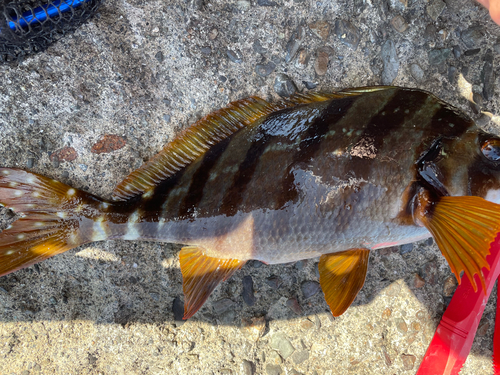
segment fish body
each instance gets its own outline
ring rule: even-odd
[[[124,180],[115,190],[112,200],[108,201],[35,174],[8,168],[0,169],[0,202],[26,216],[0,234],[0,274],[5,274],[84,243],[109,239],[148,240],[186,244],[180,255],[186,299],[186,318],[195,313],[219,281],[224,280],[251,258],[270,263],[282,263],[320,256],[320,282],[333,314],[342,313],[352,301],[363,284],[370,250],[416,241],[433,235],[458,278],[462,268],[470,278],[487,266],[485,257],[500,226],[500,195],[499,170],[500,140],[479,130],[470,118],[426,91],[392,87],[349,89],[338,93],[297,96],[286,102],[271,104],[256,98],[239,101],[199,121],[170,144],[159,154]],[[474,218],[464,223],[459,217]],[[474,228],[479,219],[482,228]],[[465,201],[467,195],[477,197]]]

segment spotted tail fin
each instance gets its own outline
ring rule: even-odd
[[[0,233],[0,276],[10,273],[71,249],[92,240],[93,226],[93,216],[100,213],[100,208],[105,202],[92,195],[46,177],[33,173],[17,169],[5,168],[0,168],[0,203],[14,212],[21,217]]]

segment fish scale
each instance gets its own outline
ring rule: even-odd
[[[184,131],[157,155],[127,177],[115,189],[112,200],[108,201],[31,172],[0,167],[0,201],[23,216],[0,234],[0,276],[86,243],[110,239],[162,241],[187,245],[179,253],[185,299],[185,318],[191,317],[202,305],[219,282],[225,280],[249,260],[254,259],[269,263],[284,263],[319,256],[320,283],[332,313],[337,316],[346,310],[364,283],[370,250],[407,243],[433,236],[459,281],[462,270],[474,283],[473,274],[481,276],[490,245],[500,228],[500,210],[496,200],[500,197],[500,140],[478,129],[470,118],[426,91],[384,86],[343,90],[339,92],[296,95],[289,100],[271,104],[259,98],[242,99],[205,117]]]

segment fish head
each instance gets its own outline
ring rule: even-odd
[[[500,204],[500,137],[483,131],[475,127],[460,136],[438,137],[429,148],[426,154],[417,161],[417,167],[420,175],[426,183],[430,185],[439,195],[461,196],[466,195],[478,196],[495,203]]]

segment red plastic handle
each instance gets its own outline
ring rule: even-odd
[[[493,286],[500,273],[500,234],[491,245],[491,254],[486,258],[490,266],[490,270],[483,269],[487,291],[486,296],[481,288],[475,293],[468,277],[463,277],[461,285],[457,288],[447,309],[444,314],[416,375],[458,375],[469,353],[480,321]],[[477,278],[477,285],[481,285]]]

